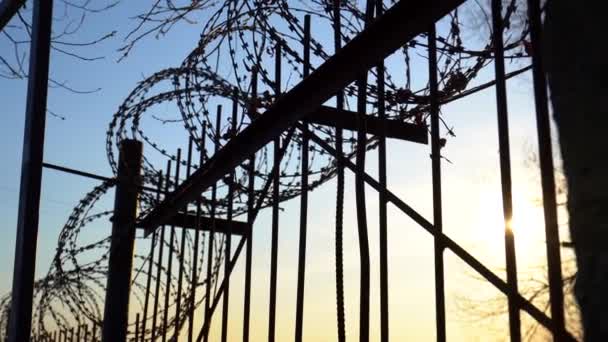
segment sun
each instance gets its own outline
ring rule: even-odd
[[[513,198],[513,217],[507,228],[511,230],[515,238],[515,242],[517,253],[524,252],[536,247],[538,243],[543,241],[544,223],[542,206],[535,202],[532,196],[525,194],[516,194]],[[476,209],[474,228],[474,232],[489,248],[499,248],[504,251],[505,227],[502,198],[500,191],[482,190],[478,197],[476,206],[471,206]]]

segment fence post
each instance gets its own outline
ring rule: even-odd
[[[118,180],[116,188],[109,261],[109,270],[107,282],[102,333],[102,341],[110,342],[119,342],[126,341],[128,318],[129,300],[135,233],[135,226],[138,196],[138,186],[141,182],[140,173],[142,157],[142,143],[135,140],[122,140],[120,147],[119,163],[117,175]]]
[[[53,2],[48,1],[34,1],[31,29],[30,60],[28,78],[28,86],[20,185],[19,208],[18,213],[12,290],[11,309],[8,330],[8,342],[19,342],[30,341],[34,279],[37,241],[44,141],[50,48],[50,38]]]

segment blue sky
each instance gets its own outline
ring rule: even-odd
[[[86,63],[53,52],[51,58],[51,76],[78,89],[102,88],[98,93],[80,95],[56,88],[49,89],[48,108],[66,118],[47,117],[45,148],[45,161],[107,176],[111,175],[105,152],[105,133],[111,117],[123,100],[140,80],[160,69],[178,65],[199,39],[197,26],[179,25],[164,38],[143,40],[126,60],[116,63],[124,32],[133,25],[129,17],[141,11],[140,2],[123,2],[109,12],[88,18],[88,23],[80,32],[83,41],[112,30],[119,30],[118,36],[82,52],[85,56],[102,55],[106,59]],[[443,108],[443,112],[458,136],[449,140],[444,152],[453,164],[444,164],[444,219],[446,232],[498,271],[504,264],[500,227],[488,228],[488,236],[481,234],[484,224],[500,224],[499,179],[494,90],[490,88],[466,100],[460,100]],[[430,237],[393,208],[389,208],[391,270],[395,270],[391,285],[395,289],[392,326],[399,325],[398,316],[418,314],[408,325],[410,329],[393,329],[394,337],[426,339],[433,337],[432,248]],[[26,81],[0,79],[0,101],[3,105],[0,124],[0,152],[3,156],[3,166],[0,171],[0,260],[0,294],[10,291],[13,258],[25,105]],[[319,332],[307,332],[309,338],[328,339],[334,335],[332,282],[328,282],[333,273],[333,223],[335,182],[331,181],[311,194],[309,253],[307,293],[314,293],[306,310],[305,326],[317,325]],[[524,162],[536,145],[532,92],[529,73],[509,81],[509,99],[512,157],[516,203],[516,216],[519,208],[531,217],[539,215],[532,202],[539,192],[536,171],[524,166]],[[40,230],[38,246],[37,275],[45,274],[54,251],[58,233],[74,205],[97,182],[45,169],[43,176]],[[389,146],[389,187],[432,222],[430,162],[430,147],[390,141]],[[286,204],[282,219],[285,228],[281,231],[280,278],[287,284],[279,289],[279,299],[290,305],[294,296],[297,235],[296,215],[299,199]],[[260,216],[259,233],[255,238],[255,266],[263,274],[267,270],[269,226],[267,213]],[[534,226],[526,234],[534,237],[520,240],[531,252],[521,252],[524,263],[534,264],[542,253],[542,227]],[[347,277],[357,284],[358,260],[355,229],[345,235]],[[377,224],[373,221],[377,212],[376,193],[368,189],[373,271],[377,264]],[[469,324],[457,319],[450,300],[448,318],[453,318],[447,332],[464,340],[476,340]],[[455,270],[448,273],[448,293],[458,292],[463,270],[462,264],[446,253],[447,264]],[[352,178],[349,174],[347,185],[346,224],[354,227],[354,194]],[[348,318],[356,317],[357,287],[352,286],[347,289]],[[263,309],[267,294],[267,280],[264,274],[254,284],[261,294],[254,299]],[[279,318],[279,336],[289,337],[293,333],[289,323],[293,310]],[[100,222],[91,226],[91,234],[110,234],[109,222]],[[369,173],[376,174],[376,153],[368,154]],[[260,338],[264,338],[265,320],[255,317],[260,327],[252,333]],[[100,204],[100,208],[111,208],[113,193],[109,193]],[[372,334],[377,334],[377,316],[372,315]],[[493,69],[489,67],[480,77],[488,80]],[[11,49],[5,40],[0,40],[0,50]],[[404,294],[397,294],[404,285],[412,290]],[[235,277],[242,277],[242,265],[235,270]],[[357,334],[352,322],[349,327],[350,334]],[[416,274],[417,282],[407,280],[411,274]],[[488,216],[480,215],[480,211],[492,211]],[[484,201],[499,204],[484,207]],[[499,323],[498,334],[506,327]],[[492,291],[480,285],[488,294]],[[378,302],[372,298],[373,308]]]

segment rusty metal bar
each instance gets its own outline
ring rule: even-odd
[[[437,66],[437,54],[435,25],[433,22],[428,34],[429,66],[430,111],[431,121],[431,141],[432,177],[433,199],[433,225],[440,233],[442,230],[442,202],[441,179],[441,164],[439,116]],[[435,239],[434,244],[435,278],[435,300],[436,326],[437,342],[444,342],[446,339],[445,304],[444,273],[444,262],[443,257],[444,247],[439,239]]]
[[[306,256],[307,223],[308,205],[308,184],[309,162],[309,142],[308,133],[309,129],[307,121],[303,120],[302,126],[301,161],[300,159],[301,171],[300,214],[299,254],[298,257],[298,273],[297,278],[296,301],[295,341],[302,341],[303,327],[303,316],[304,298],[305,278]],[[306,77],[310,74],[310,51],[311,29],[311,16],[306,14],[304,22],[304,37],[303,44],[304,48],[303,69],[303,76]]]
[[[429,22],[435,22],[465,0],[428,0],[415,2],[401,1],[396,4],[317,69],[308,77],[278,99],[274,105],[231,140],[201,168],[185,181],[159,205],[142,219],[141,224],[146,230],[148,234],[174,214],[186,203],[195,199],[199,194],[240,164],[267,143],[308,114],[312,112],[359,76],[363,70],[367,70],[411,39],[426,30]],[[357,63],[352,63],[352,56],[357,56]]]
[[[165,228],[163,225],[160,230],[158,262],[157,263],[157,270],[155,288],[154,303],[153,316],[151,336],[151,340],[154,341],[156,340],[157,322],[157,317],[159,301],[160,292],[161,276],[162,269],[163,255],[165,240]],[[171,168],[172,164],[171,160],[168,160],[166,168],[165,180],[166,178],[165,186],[165,190],[168,191],[170,186]]]
[[[8,332],[8,342],[20,342],[29,341],[31,330],[32,309],[39,217],[41,184],[48,83],[49,62],[53,1],[47,1],[34,1],[32,18],[27,100],[26,106],[18,214],[17,219],[14,265]],[[10,19],[21,5],[19,3],[2,1],[0,24],[0,30]]]
[[[545,76],[545,69],[541,54],[542,48],[542,27],[540,0],[528,0],[528,5],[530,28],[530,35],[532,47],[532,69],[539,150],[539,158],[543,196],[548,275],[551,310],[551,316],[554,323],[553,338],[560,341],[562,336],[565,332],[563,289],[563,281],[562,277],[559,234],[554,173],[554,169],[548,105],[547,88]]]
[[[117,342],[126,341],[127,335],[129,304],[134,244],[135,240],[137,209],[139,192],[138,186],[141,182],[141,165],[143,156],[142,151],[143,146],[140,141],[126,139],[121,142],[117,175],[119,180],[116,187],[111,239],[108,264],[109,266],[106,289],[104,311],[104,317],[102,333],[102,342]]]
[[[510,152],[508,117],[506,83],[504,57],[504,48],[503,35],[504,29],[502,15],[502,0],[492,0],[493,46],[495,57],[494,63],[495,69],[497,113],[498,121],[499,148],[501,177],[501,189],[505,227],[505,254],[506,260],[507,282],[513,292],[518,292],[518,285],[516,263],[516,254],[514,236],[512,228],[512,217],[513,213],[512,200],[512,186]],[[508,293],[509,330],[511,342],[521,342],[521,326],[519,310],[512,293]]]

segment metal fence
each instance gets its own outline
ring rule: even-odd
[[[245,111],[252,123],[238,132],[235,118],[240,103],[234,97],[232,137],[207,160],[201,152],[200,167],[191,171],[193,155],[192,138],[187,153],[187,178],[180,184],[181,151],[178,151],[174,181],[171,181],[171,163],[158,182],[157,204],[135,223],[115,216],[114,225],[131,228],[141,227],[151,239],[149,258],[159,260],[148,265],[144,309],[129,326],[128,338],[136,340],[177,339],[182,330],[188,341],[207,340],[213,314],[222,301],[221,340],[227,341],[229,298],[242,295],[244,299],[243,340],[249,341],[252,267],[252,243],[256,218],[261,208],[269,206],[272,212],[271,262],[270,266],[269,341],[275,337],[280,187],[280,164],[292,139],[297,138],[301,149],[299,235],[295,330],[296,341],[302,340],[305,277],[309,179],[309,146],[314,144],[334,160],[337,181],[336,216],[336,288],[338,340],[345,341],[342,253],[344,175],[347,169],[354,173],[360,260],[360,317],[356,320],[362,342],[370,338],[370,264],[366,204],[373,197],[364,192],[367,185],[378,193],[380,232],[380,328],[382,342],[389,339],[389,316],[387,236],[387,203],[393,205],[434,237],[436,337],[438,341],[446,341],[444,251],[449,250],[508,298],[510,341],[521,341],[521,311],[525,312],[552,333],[554,340],[574,340],[565,327],[563,291],[548,103],[541,50],[542,38],[540,0],[529,0],[530,40],[545,224],[550,304],[550,317],[518,292],[515,245],[511,223],[513,208],[506,79],[516,74],[506,74],[504,60],[502,1],[492,0],[492,53],[496,79],[487,86],[495,86],[503,206],[505,229],[506,281],[491,271],[468,251],[442,232],[441,146],[439,108],[444,102],[439,90],[435,23],[465,1],[458,0],[398,1],[385,11],[382,2],[368,1],[364,30],[342,47],[340,38],[335,41],[336,53],[313,71],[310,67],[310,17],[305,17],[303,45],[303,80],[286,92],[281,94],[281,43],[276,46],[275,101],[260,115],[258,105],[258,70],[252,70],[251,100]],[[34,17],[22,179],[11,317],[8,333],[9,341],[25,341],[30,337],[32,293],[40,188],[52,1],[34,1]],[[427,126],[410,124],[387,118],[385,111],[385,58],[415,38],[425,37],[428,53],[429,96],[426,106],[430,119],[430,142],[427,138]],[[387,188],[387,136],[431,145],[433,202],[433,220],[425,218]],[[200,331],[195,331],[196,285],[183,290],[185,233],[181,234],[180,247],[174,247],[173,241],[179,238],[175,228],[194,229],[194,255],[206,253],[207,260],[214,260],[216,253],[223,253],[223,279],[219,280],[217,291],[213,291],[214,263],[207,262],[203,312],[204,322]],[[120,283],[106,298],[105,317],[113,316],[113,326],[105,325],[104,340],[125,339],[127,335],[128,300],[120,302],[116,295],[129,290],[130,277],[113,268],[132,252],[132,240],[130,250],[119,246],[116,256],[110,256],[110,278],[121,278]],[[341,144],[344,129],[357,132],[357,146],[367,146],[368,134],[378,138],[378,180],[365,172],[366,148],[359,148],[351,155],[346,155]],[[273,167],[262,188],[255,189],[255,154],[268,144],[273,146]],[[81,333],[96,340],[96,330],[85,326],[33,338],[37,341],[80,340]],[[244,294],[230,292],[230,275],[244,250],[245,268]],[[377,116],[367,115],[368,73],[374,69],[377,75]],[[168,322],[170,285],[160,287],[163,275],[167,285],[174,276],[172,262],[177,263],[178,287],[174,305],[179,312]],[[234,194],[238,186],[246,196],[246,222],[233,219]],[[222,181],[227,185],[226,211],[221,219],[215,212],[217,183]],[[344,109],[344,89],[354,81],[358,108],[353,112]],[[335,130],[335,139],[330,143],[310,128],[312,124],[326,125]],[[10,17],[18,7],[14,1],[3,1],[2,18]],[[248,185],[234,183],[234,174],[238,168],[248,174]],[[115,183],[119,184],[139,169],[120,170]],[[207,236],[208,250],[199,249],[201,233]],[[211,247],[221,235],[224,247],[218,252]],[[208,216],[202,215],[201,200],[212,208]],[[201,277],[195,256],[192,279]],[[333,34],[340,37],[341,27],[337,19]],[[212,198],[199,198],[207,189],[212,189]],[[322,106],[335,97],[335,107]],[[197,210],[189,213],[183,209],[194,205]],[[339,18],[340,6],[334,6],[335,17]],[[221,122],[221,107],[217,113],[217,122]],[[232,245],[233,237],[238,237],[236,246]]]

